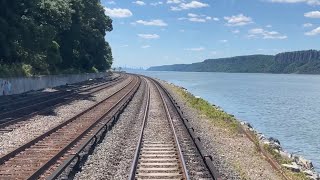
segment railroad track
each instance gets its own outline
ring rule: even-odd
[[[11,131],[16,127],[14,126],[19,126],[19,123],[24,121],[38,114],[48,112],[64,103],[67,103],[79,97],[87,97],[103,90],[109,88],[118,83],[124,80],[127,76],[123,76],[119,78],[87,87],[85,87],[79,90],[55,95],[51,98],[47,97],[41,97],[42,101],[29,105],[25,106],[21,106],[11,111],[0,114],[0,132],[6,132]]]
[[[184,159],[170,114],[168,108],[158,87],[155,85],[149,85],[148,90],[148,101],[145,110],[144,119],[136,152],[131,170],[129,180],[138,179],[189,179]]]
[[[212,158],[203,148],[199,138],[195,136],[192,128],[174,100],[163,86],[158,82],[150,78],[145,77],[149,80],[148,102],[145,107],[143,124],[141,130],[140,137],[138,142],[129,177],[130,180],[139,179],[192,179],[221,180],[219,175],[212,162]]]
[[[96,139],[103,129],[107,129],[110,124],[114,123],[120,113],[130,101],[140,86],[141,81],[139,77],[135,76],[131,80],[130,82],[117,91],[88,109],[59,125],[20,147],[1,157],[0,158],[0,179],[55,179],[63,170],[68,165],[79,156],[79,154],[92,140]]]

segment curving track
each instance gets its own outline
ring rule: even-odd
[[[79,150],[98,134],[99,134],[102,129],[107,127],[109,123],[113,123],[119,113],[123,110],[135,93],[140,85],[141,79],[136,76],[132,76],[132,80],[122,88],[105,99],[62,124],[52,129],[31,141],[0,158],[0,179],[29,179],[46,178],[55,173],[55,171],[59,170],[60,165],[65,165],[67,161],[74,160],[70,157],[76,156]]]

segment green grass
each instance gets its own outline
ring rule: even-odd
[[[227,129],[234,133],[238,133],[243,131],[241,131],[240,123],[235,119],[233,115],[228,114],[215,106],[210,104],[209,102],[201,98],[196,98],[195,96],[188,92],[176,87],[174,87],[176,92],[193,108],[199,111],[201,115],[203,115],[209,119],[214,123],[214,125]]]
[[[235,133],[243,133],[240,123],[235,119],[233,115],[228,114],[217,107],[211,104],[207,101],[203,99],[194,97],[196,96],[175,86],[172,86],[175,92],[178,93],[189,106],[199,111],[201,115],[202,115],[208,118],[212,121],[214,125],[230,130],[230,132]],[[263,148],[280,164],[289,164],[293,161],[283,158],[280,154],[276,152],[268,145],[264,145]],[[293,172],[285,168],[282,168],[286,175],[292,179],[297,180],[304,180],[308,179],[306,175],[302,172],[298,173]],[[235,165],[236,170],[240,173],[242,179],[247,179],[245,174],[239,165]],[[260,146],[259,142],[258,137],[254,136],[256,137],[254,141],[255,147],[256,152],[260,152]]]

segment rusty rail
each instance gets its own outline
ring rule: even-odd
[[[84,144],[85,140],[90,137],[94,138],[96,134],[93,132],[99,132],[110,119],[115,119],[118,115],[135,93],[140,85],[141,80],[137,77],[134,77],[134,79],[124,86],[118,91],[107,97],[107,98],[63,123],[45,133],[31,141],[0,158],[0,178],[27,179],[36,179],[46,171],[45,176],[52,173],[47,171],[50,167],[51,171],[59,159],[63,161],[65,160],[64,158],[74,155],[77,156],[76,153],[71,152],[72,148],[79,147]],[[16,167],[20,167],[19,171],[15,171]],[[108,119],[105,123],[104,119]],[[27,161],[29,164],[25,164]]]

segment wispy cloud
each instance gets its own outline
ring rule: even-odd
[[[167,0],[167,4],[178,4],[182,2],[181,0]]]
[[[198,47],[196,48],[187,48],[184,50],[191,51],[203,51],[206,49],[203,47]]]
[[[307,23],[303,24],[303,26],[304,28],[311,27],[314,25],[310,23]]]
[[[309,5],[320,5],[320,1],[318,0],[267,0],[268,2],[277,3],[288,3],[292,4],[297,3],[305,3]]]
[[[146,48],[150,48],[152,46],[148,45],[145,45],[141,46],[141,48],[146,49]]]
[[[245,16],[242,14],[238,14],[240,15],[236,15],[228,17],[229,16],[227,16],[223,18],[227,21],[226,25],[229,26],[242,26],[253,23],[253,21],[251,17]]]
[[[124,18],[129,17],[133,15],[131,11],[129,9],[125,9],[117,8],[112,9],[105,7],[104,10],[105,10],[105,14],[111,17],[118,18]]]
[[[141,24],[148,26],[167,26],[169,25],[162,20],[160,19],[156,19],[154,20],[147,21],[141,20],[136,21],[136,23]]]
[[[320,35],[320,27],[318,27],[310,31],[305,33],[305,35],[310,36]]]
[[[241,32],[237,29],[232,31],[233,34],[237,34]]]
[[[162,5],[164,3],[161,1],[156,2],[150,3],[151,6],[155,6]]]
[[[131,2],[140,6],[142,6],[146,5],[146,3],[142,1],[133,1],[135,2]]]
[[[204,15],[200,15],[192,13],[188,13],[187,15],[188,17],[177,18],[179,19],[177,20],[188,20],[192,22],[201,22],[203,23],[211,20],[218,21],[220,20],[217,18],[213,18],[209,16]]]
[[[138,34],[139,37],[146,39],[158,39],[161,37],[157,34]]]
[[[312,18],[320,18],[320,11],[310,11],[312,12],[308,12],[304,14],[305,17]]]
[[[107,1],[107,4],[110,4],[113,5],[117,3],[114,1]]]
[[[225,39],[223,40],[219,40],[220,43],[227,43],[229,41]]]
[[[287,39],[287,36],[285,35],[280,34],[279,32],[273,31],[268,31],[261,28],[256,28],[249,30],[248,35],[249,38],[254,38],[271,39]]]
[[[195,9],[200,8],[209,7],[209,4],[203,3],[199,1],[192,1],[188,3],[186,3],[179,1],[174,1],[176,2],[170,1],[171,2],[179,5],[175,6],[171,6],[171,10],[174,11],[178,11],[191,9]]]

